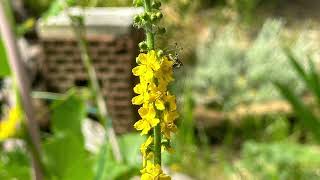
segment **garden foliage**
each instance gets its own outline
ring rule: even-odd
[[[195,72],[193,80],[195,93],[197,97],[198,102],[205,104],[215,104],[224,109],[228,109],[240,104],[260,102],[270,100],[279,99],[279,95],[271,81],[290,82],[289,86],[297,90],[298,95],[303,94],[304,88],[290,65],[282,48],[284,39],[283,36],[283,23],[279,20],[267,20],[263,26],[257,37],[252,44],[240,43],[245,41],[239,38],[239,32],[234,25],[230,25],[218,32],[207,42],[200,45],[197,50],[198,63],[195,68]],[[310,47],[305,36],[301,35],[298,40],[292,44],[293,51],[300,57],[304,57],[310,51]]]

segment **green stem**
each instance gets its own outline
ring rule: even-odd
[[[161,167],[161,129],[159,123],[154,129],[154,156],[155,154],[154,158],[154,162],[155,164],[159,164]]]
[[[154,163],[157,164],[161,165],[161,128],[159,123],[153,130],[154,136]],[[147,45],[149,50],[154,50],[155,39],[154,38],[154,34],[151,30],[151,24],[146,30],[146,37]],[[144,0],[144,4],[145,12],[151,12],[151,1],[149,0]]]
[[[89,55],[88,47],[85,39],[86,37],[85,32],[84,17],[76,17],[69,14],[69,17],[71,21],[71,24],[77,40],[78,40],[78,44],[81,55],[82,60],[89,77],[89,83],[90,89],[93,94],[93,98],[97,106],[98,110],[98,118],[101,123],[106,127],[106,133],[110,142],[114,156],[117,162],[120,163],[122,162],[122,155],[120,149],[119,144],[116,138],[115,132],[112,126],[111,120],[112,119],[107,117],[109,117],[107,108],[99,85],[98,80],[93,64],[91,63],[91,59]],[[109,119],[109,122],[107,122],[107,119]]]
[[[153,50],[154,48],[154,34],[155,33],[151,32],[151,25],[149,25],[146,30],[147,45],[149,50]],[[151,1],[149,0],[144,0],[144,4],[145,12],[151,12]]]

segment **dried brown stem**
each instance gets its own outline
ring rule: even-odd
[[[35,112],[32,103],[31,95],[30,90],[30,82],[27,75],[22,62],[21,59],[16,42],[15,35],[13,31],[10,26],[10,24],[7,19],[5,14],[5,10],[0,0],[0,28],[1,36],[4,42],[7,52],[9,60],[9,64],[11,68],[13,77],[14,77],[17,83],[19,93],[20,93],[22,104],[26,117],[28,134],[30,137],[32,161],[34,174],[34,179],[39,180],[43,180],[43,175],[42,168],[40,160],[41,155],[39,130],[34,118]]]

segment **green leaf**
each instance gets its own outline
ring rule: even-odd
[[[83,119],[85,119],[86,111],[85,106],[85,102],[81,96],[77,96],[77,91],[73,92],[71,92],[71,94],[64,100],[59,100],[55,101],[52,105],[53,109],[52,120],[52,127],[53,131],[55,134],[64,133],[72,133],[76,135],[82,136],[81,129],[81,124]]]
[[[119,143],[121,151],[121,153],[123,156],[125,163],[131,166],[140,166],[141,161],[140,158],[140,146],[143,142],[144,144],[145,139],[144,137],[137,133],[133,133],[129,134],[126,134],[119,137]]]
[[[314,136],[317,142],[320,143],[320,133],[319,129],[320,125],[320,121],[318,119],[313,113],[292,91],[289,87],[283,84],[279,83],[275,83],[283,97],[290,103],[294,111],[301,121],[301,122]]]
[[[4,43],[2,39],[1,38],[0,36],[0,78],[5,76],[9,76],[10,74],[10,68],[8,64],[8,59]]]
[[[89,155],[86,151],[84,147],[84,142],[79,140],[76,134],[65,134],[61,134],[50,139],[46,142],[44,146],[45,158],[45,162],[47,167],[50,171],[51,178],[55,177],[55,178],[63,180],[87,180],[93,178],[93,174],[92,163]]]
[[[312,57],[308,57],[308,59],[310,70],[309,77],[310,85],[310,89],[312,92],[316,97],[319,105],[320,105],[320,88],[319,75],[315,67],[316,67],[312,59],[310,58]]]
[[[0,152],[0,179],[18,179],[31,180],[31,176],[30,172],[31,172],[30,160],[26,152],[20,149],[15,149],[14,151],[8,152],[1,152],[1,149]]]
[[[90,159],[90,155],[85,149],[84,139],[81,130],[81,124],[86,115],[85,106],[85,102],[81,95],[78,95],[79,91],[75,90],[76,91],[70,91],[68,95],[65,100],[59,100],[55,101],[52,105],[53,111],[51,122],[52,122],[53,136],[44,144],[45,160],[47,166],[50,171],[51,178],[66,180],[85,180],[93,178],[93,174],[92,163]]]
[[[307,84],[305,85],[309,85],[309,82],[307,74],[303,68],[298,62],[294,56],[292,52],[289,48],[285,48],[287,49],[284,49],[289,60],[289,61],[294,69],[302,80]]]
[[[145,140],[145,138],[141,136],[137,133],[133,133],[129,134],[126,134],[118,138],[119,146],[120,144],[121,153],[123,154],[124,162],[122,163],[117,163],[112,155],[112,152],[110,144],[106,146],[102,147],[101,152],[97,157],[97,161],[96,180],[101,179],[116,180],[129,179],[133,176],[139,174],[139,170],[141,167],[141,159],[140,146]],[[104,167],[102,166],[101,161],[104,161]]]
[[[306,72],[301,64],[299,64],[297,59],[294,56],[291,50],[289,49],[285,49],[285,51],[290,62],[292,66],[299,76],[303,81],[306,87],[308,87],[311,92],[316,96],[319,104],[320,104],[320,90],[319,75],[317,71],[316,70],[315,65],[311,59],[312,58],[308,57],[309,66],[310,68],[310,72]]]

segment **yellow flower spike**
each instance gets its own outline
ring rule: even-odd
[[[17,106],[16,106],[9,110],[9,112],[7,118],[0,121],[0,141],[2,141],[8,138],[14,137],[17,133],[18,126],[20,125],[22,118],[22,114],[21,109]]]
[[[151,127],[153,130],[153,137],[148,137],[147,141],[141,146],[141,152],[143,156],[143,168],[141,171],[141,180],[172,180],[169,176],[163,173],[161,167],[161,146],[165,143],[167,148],[171,148],[169,139],[171,135],[171,133],[177,131],[174,122],[177,117],[175,97],[170,95],[168,89],[169,84],[174,80],[173,75],[173,59],[168,57],[163,50],[159,50],[155,51],[155,38],[158,32],[149,31],[154,27],[158,27],[156,22],[148,18],[144,19],[143,26],[142,25],[142,19],[137,16],[139,18],[135,18],[135,26],[144,28],[146,32],[146,40],[140,43],[139,42],[140,51],[145,53],[140,53],[136,60],[138,66],[133,69],[132,71],[134,75],[139,77],[140,83],[134,88],[134,92],[138,95],[132,99],[132,103],[136,105],[142,105],[138,112],[141,118],[134,126],[138,131],[141,131],[141,135],[150,133]],[[145,14],[149,14],[159,10],[159,7],[150,6],[155,2],[151,0],[142,0],[138,2],[134,1],[134,6],[143,6],[145,12],[139,16],[141,17]],[[148,149],[151,144],[152,142],[152,148]],[[163,141],[163,138],[167,140],[167,142]],[[150,157],[151,154],[154,157]]]

